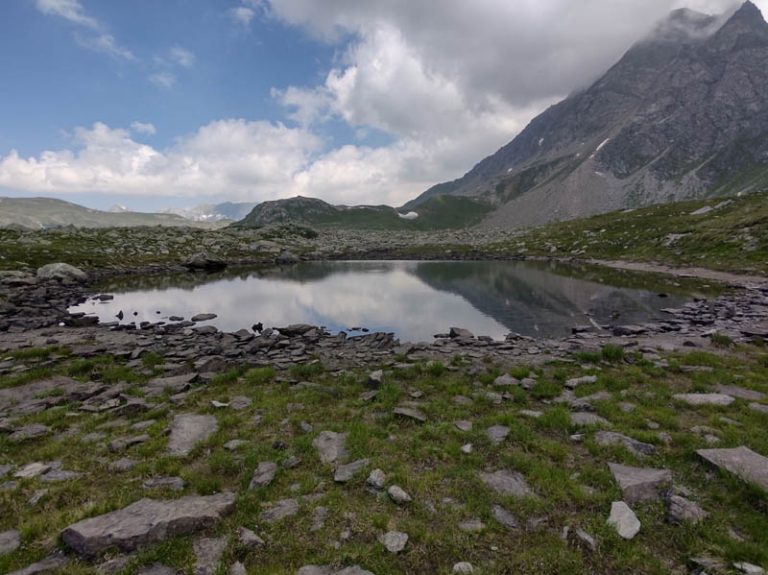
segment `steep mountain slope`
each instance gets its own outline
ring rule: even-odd
[[[164,226],[200,226],[177,215],[165,214],[141,213],[125,211],[108,212],[91,209],[69,202],[48,198],[0,198],[0,227],[13,227],[29,229],[42,229],[72,225],[76,227],[92,228],[109,227]]]
[[[768,182],[768,24],[758,9],[748,1],[727,20],[684,10],[674,11],[650,37],[632,47],[618,63],[588,89],[575,94],[541,114],[509,144],[481,162],[460,179],[435,186],[404,207],[411,210],[434,195],[446,194],[477,197],[499,207],[485,222],[489,225],[522,227],[620,209],[684,199],[762,189]]]
[[[321,227],[331,227],[351,229],[422,230],[462,227],[477,224],[490,210],[489,206],[470,198],[447,196],[432,197],[419,205],[415,212],[406,214],[388,206],[334,206],[319,199],[298,196],[288,199],[264,202],[256,206],[246,218],[232,225],[243,228],[257,228],[276,223],[293,223]]]

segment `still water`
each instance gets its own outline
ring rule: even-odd
[[[639,323],[661,318],[661,308],[678,306],[692,298],[693,288],[686,288],[657,277],[595,268],[524,262],[355,262],[311,262],[283,268],[231,271],[213,275],[183,274],[139,278],[99,286],[103,293],[114,294],[114,300],[105,302],[91,300],[70,310],[99,315],[102,322],[116,321],[116,314],[123,311],[123,323],[168,321],[172,315],[188,319],[199,313],[216,313],[218,318],[200,325],[213,325],[224,331],[234,331],[261,322],[266,327],[278,327],[293,323],[307,323],[324,326],[332,333],[363,327],[373,331],[393,332],[403,341],[430,341],[434,334],[445,332],[452,326],[464,327],[476,334],[501,339],[510,332],[539,337],[561,337],[570,334],[572,326],[589,324],[591,319],[600,324]]]

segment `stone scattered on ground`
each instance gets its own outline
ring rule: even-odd
[[[478,475],[481,481],[488,487],[494,491],[502,495],[510,495],[518,497],[525,497],[534,495],[532,490],[521,473],[504,470],[500,470],[492,473],[480,472]]]
[[[689,393],[685,394],[674,394],[673,399],[682,402],[692,406],[701,406],[705,405],[720,406],[727,406],[735,401],[734,397],[720,393]]]
[[[276,462],[267,461],[265,462],[260,462],[253,474],[249,487],[252,490],[261,488],[270,485],[274,479],[278,469]]]
[[[667,500],[667,519],[673,523],[681,523],[688,522],[694,524],[701,522],[707,517],[707,513],[696,503],[679,495],[670,494]]]
[[[390,531],[381,536],[380,541],[389,552],[395,554],[399,553],[404,550],[409,538],[406,533],[394,531]]]
[[[453,565],[452,572],[458,575],[471,575],[475,572],[474,568],[472,564],[468,562],[458,562]]]
[[[217,538],[201,538],[194,541],[193,546],[193,551],[196,558],[195,571],[195,575],[216,575],[222,557],[227,547],[228,542],[226,537],[219,537]]]
[[[639,441],[622,434],[610,431],[598,431],[595,435],[595,442],[600,446],[622,445],[629,451],[638,456],[653,455],[656,451],[656,447],[650,444]]]
[[[343,433],[338,433],[331,431],[322,431],[313,442],[313,446],[317,449],[321,462],[325,464],[329,464],[345,460],[347,456],[346,445],[347,434]]]
[[[486,430],[486,434],[491,442],[496,445],[498,445],[502,443],[510,433],[510,428],[505,426],[499,425],[494,426],[490,427]]]
[[[297,514],[299,510],[299,504],[297,500],[292,498],[277,501],[269,505],[260,515],[260,519],[268,523],[272,523]]]
[[[386,475],[384,471],[380,469],[375,469],[371,471],[365,483],[370,487],[378,491],[380,491],[384,489],[386,485]]]
[[[601,426],[610,427],[611,425],[609,421],[602,417],[594,413],[588,412],[576,412],[570,414],[571,424],[575,426]]]
[[[768,458],[761,455],[744,446],[726,449],[703,449],[696,452],[701,458],[718,468],[730,472],[746,482],[757,486],[768,491]]]
[[[390,498],[396,503],[400,505],[403,505],[411,502],[412,500],[411,496],[403,489],[397,485],[391,485],[387,491]]]
[[[370,461],[369,459],[361,459],[350,463],[339,466],[334,473],[334,481],[341,483],[345,483],[351,480],[356,475],[363,470],[369,465]]]
[[[402,407],[396,407],[393,411],[394,414],[407,419],[413,420],[419,423],[425,423],[427,420],[427,416],[419,410],[414,408]]]
[[[20,533],[16,530],[8,530],[10,531],[0,532],[0,556],[15,551],[20,546],[21,542]]]
[[[188,455],[199,443],[206,440],[217,431],[218,427],[216,417],[209,415],[185,414],[180,414],[175,416],[171,426],[171,431],[168,446],[168,451],[170,455],[183,457]]]
[[[264,540],[253,531],[245,527],[240,527],[238,530],[238,540],[239,544],[248,549],[253,549],[261,547],[265,545]]]
[[[609,463],[609,468],[622,492],[624,501],[630,504],[660,498],[662,494],[670,485],[672,481],[671,471],[664,469],[640,468],[613,463]]]
[[[612,502],[608,524],[615,528],[619,536],[625,539],[630,540],[634,538],[640,530],[641,524],[637,517],[630,507],[624,501]]]
[[[87,556],[94,556],[114,546],[122,551],[132,551],[141,546],[159,542],[169,537],[187,535],[211,527],[234,510],[235,495],[231,492],[208,496],[189,496],[174,500],[161,501],[149,499],[142,499],[120,510],[81,521],[70,526],[63,530],[61,536],[63,542],[79,554]]]
[[[503,507],[497,504],[492,506],[492,515],[497,522],[508,529],[515,529],[519,526],[516,518],[513,514]]]

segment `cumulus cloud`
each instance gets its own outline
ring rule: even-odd
[[[256,189],[262,199],[282,197],[291,193],[294,177],[308,165],[311,156],[321,148],[321,141],[314,135],[302,129],[263,122],[249,122],[242,120],[223,120],[210,123],[166,149],[160,150],[135,141],[127,130],[111,128],[103,123],[96,123],[90,128],[77,128],[74,132],[72,149],[43,152],[36,157],[22,158],[15,149],[0,159],[0,186],[30,193],[77,193],[88,192],[130,195],[175,196],[220,195],[234,198],[247,199]]]
[[[138,121],[134,121],[131,125],[131,130],[138,134],[151,135],[156,134],[156,130],[155,126],[151,123],[146,123]]]
[[[237,24],[244,27],[249,27],[251,22],[255,15],[255,10],[246,6],[238,6],[230,9],[229,14],[233,21]]]
[[[169,89],[173,88],[176,83],[177,79],[175,75],[169,72],[158,72],[148,76],[148,80],[153,84],[159,88],[165,89]]]
[[[106,31],[106,27],[103,23],[87,14],[79,0],[36,0],[36,7],[41,13],[59,17],[81,28],[87,29],[88,33],[74,33],[75,40],[81,47],[110,56],[117,59],[134,60],[135,56],[130,50],[119,45],[113,36]]]

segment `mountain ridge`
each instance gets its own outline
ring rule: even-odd
[[[674,11],[653,33],[630,48],[617,63],[588,88],[575,93],[533,119],[519,135],[457,180],[436,185],[403,207],[411,210],[430,197],[444,194],[474,197],[497,207],[484,224],[491,226],[524,227],[614,210],[692,198],[761,189],[768,181],[768,106],[768,74],[763,63],[768,60],[768,25],[755,5],[747,1],[731,15],[710,16],[687,10]]]

